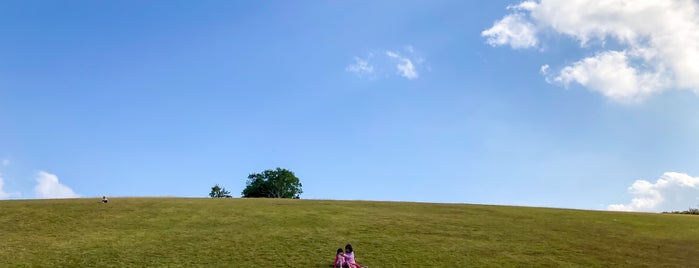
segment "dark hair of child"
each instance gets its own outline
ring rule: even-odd
[[[351,244],[347,244],[345,247],[346,252],[348,253],[352,253],[353,251]]]
[[[342,248],[338,248],[337,251],[336,255],[342,253],[343,253],[343,252]]]

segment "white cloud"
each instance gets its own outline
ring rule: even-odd
[[[10,164],[10,160],[8,159],[2,159],[1,164],[3,166],[9,166]]]
[[[592,56],[581,59],[571,65],[562,67],[559,73],[547,78],[547,81],[557,82],[565,85],[576,83],[588,88],[614,100],[624,102],[640,100],[667,89],[687,89],[699,94],[699,48],[699,4],[692,0],[655,0],[635,1],[613,0],[598,1],[580,0],[542,0],[523,2],[519,5],[508,7],[513,12],[494,24],[491,28],[482,32],[488,43],[493,46],[509,45],[513,48],[528,48],[537,47],[543,42],[537,39],[545,33],[554,33],[570,37],[579,42],[580,46],[594,51]],[[603,73],[613,68],[620,68],[612,73]],[[610,49],[608,43],[613,43],[614,49]]]
[[[371,74],[374,72],[374,66],[370,65],[368,61],[359,57],[354,57],[355,61],[355,63],[350,65],[346,67],[346,71],[354,73],[360,77]]]
[[[600,92],[605,96],[618,101],[625,102],[630,102],[641,100],[654,92],[664,88],[662,78],[659,74],[650,72],[641,72],[637,69],[629,65],[627,53],[616,51],[605,51],[593,57],[588,57],[562,69],[554,81],[562,83],[566,85],[572,82],[576,82],[584,86],[593,91]]]
[[[4,187],[4,181],[2,177],[2,175],[0,172],[0,199],[5,199],[20,196],[20,193],[11,193],[5,192]]]
[[[4,188],[4,182],[2,176],[2,174],[0,174],[0,199],[5,199],[11,196],[10,195],[10,194],[4,191],[3,186]]]
[[[527,0],[529,1],[524,1],[517,5],[511,5],[507,7],[508,9],[521,10],[533,10],[538,4],[537,2],[532,0]]]
[[[498,21],[489,29],[482,32],[482,36],[487,37],[487,42],[492,46],[510,45],[514,49],[537,47],[538,41],[536,34],[535,26],[526,19],[523,14],[517,13],[509,15]]]
[[[635,211],[654,212],[684,210],[690,207],[697,208],[699,205],[699,177],[692,177],[684,173],[666,172],[654,183],[644,180],[636,180],[627,190],[634,196],[629,204],[614,204],[607,206],[608,210],[623,211]]]
[[[57,176],[43,171],[38,172],[36,179],[37,183],[35,189],[35,193],[37,198],[71,198],[80,197],[72,189],[67,186],[60,183]]]
[[[391,58],[398,60],[399,62],[396,67],[401,75],[402,76],[408,79],[414,79],[418,78],[418,74],[415,66],[412,61],[408,58],[401,55],[395,52],[390,51],[386,51],[386,55]],[[412,51],[412,47],[410,47],[410,51]]]
[[[368,53],[368,57],[354,57],[354,62],[345,68],[346,71],[355,74],[361,78],[368,77],[373,79],[376,78],[398,75],[407,79],[411,80],[419,78],[419,69],[427,68],[429,70],[429,66],[426,67],[424,58],[418,56],[417,50],[411,45],[405,45],[402,49],[396,50],[384,50],[380,53]]]

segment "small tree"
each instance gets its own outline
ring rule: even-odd
[[[229,198],[231,197],[230,192],[216,184],[217,185],[213,186],[209,195],[212,198]]]
[[[242,197],[255,197],[278,198],[291,198],[298,199],[303,191],[301,182],[291,171],[277,167],[276,170],[266,170],[261,173],[254,173],[249,175],[245,188],[242,193]]]

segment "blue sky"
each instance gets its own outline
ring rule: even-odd
[[[0,8],[0,199],[117,196],[168,196],[205,197],[216,182],[239,197],[248,174],[278,167],[293,170],[303,184],[303,198],[445,202],[645,211],[679,210],[699,206],[699,176],[699,69],[699,45],[696,1],[649,1],[633,5],[606,5],[577,1],[234,1],[63,1],[59,2],[3,1]]]

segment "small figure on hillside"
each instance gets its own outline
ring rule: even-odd
[[[344,257],[345,262],[348,263],[348,267],[351,268],[368,268],[362,266],[355,261],[355,257],[352,246],[348,243],[345,247],[345,251],[343,255]]]
[[[348,265],[345,261],[344,253],[341,247],[337,249],[336,257],[333,264],[333,268],[339,268],[348,267]]]
[[[106,196],[103,196],[101,202],[105,204],[109,202],[109,201]]]

